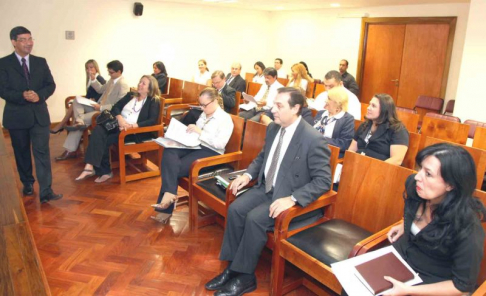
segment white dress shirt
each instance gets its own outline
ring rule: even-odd
[[[301,116],[299,116],[295,122],[290,125],[285,129],[285,133],[282,140],[283,141],[281,147],[279,156],[275,172],[278,172],[274,175],[274,179],[272,181],[272,186],[275,186],[278,174],[280,173],[279,169],[284,156],[289,146],[291,140],[294,134],[297,127],[301,120]],[[276,135],[269,153],[265,166],[264,172],[266,177],[269,170],[273,157],[275,151],[279,141],[280,134],[282,129],[281,128]],[[266,180],[267,182],[271,180]]]
[[[266,104],[263,108],[263,109],[268,110],[272,108],[273,106],[273,102],[276,97],[278,93],[278,89],[283,87],[285,87],[276,80],[272,85],[268,86],[265,84],[262,85],[258,93],[254,97],[257,102],[260,102],[263,98],[264,95],[268,88],[269,88],[269,92],[266,98]],[[256,107],[256,103],[250,103],[253,104],[255,108]]]
[[[283,67],[282,67],[278,70],[277,71],[277,77],[279,78],[283,78],[287,79],[288,77],[287,73]]]
[[[27,67],[30,73],[30,64],[29,57],[30,55],[29,54],[24,57],[25,58]],[[22,57],[15,52],[15,54],[21,66],[22,66]]]
[[[206,85],[207,85],[209,79],[210,81],[211,77],[211,74],[207,71],[205,71],[202,75],[199,71],[194,77],[194,82],[199,84]]]
[[[223,110],[218,106],[215,112],[208,118],[204,112],[200,116],[196,123],[196,124],[202,131],[199,137],[202,146],[204,146],[213,150],[220,154],[223,154],[226,146],[232,134],[234,126],[233,122],[230,115]]]
[[[361,120],[361,104],[356,95],[352,93],[352,92],[345,88],[344,88],[346,91],[348,95],[348,110],[347,112],[351,114],[355,119],[360,120]],[[317,96],[317,97],[312,104],[310,104],[311,108],[315,109],[318,111],[324,110],[324,105],[328,98],[328,92],[326,91]]]
[[[265,83],[265,78],[263,74],[259,76],[257,75],[255,75],[252,80],[252,82],[259,83],[264,85]]]
[[[145,97],[142,101],[138,101],[136,97],[134,97],[126,104],[122,110],[121,114],[124,119],[125,119],[127,123],[132,124],[133,124],[137,123],[139,115],[142,108],[146,101],[147,97]]]

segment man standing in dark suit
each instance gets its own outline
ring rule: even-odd
[[[24,187],[22,192],[27,195],[33,195],[33,184],[35,180],[32,174],[31,145],[34,157],[37,177],[40,189],[39,195],[41,203],[62,198],[62,194],[55,194],[51,188],[52,178],[49,147],[49,131],[50,119],[46,101],[53,93],[56,87],[55,83],[45,59],[31,55],[34,43],[31,33],[27,28],[18,26],[12,29],[10,33],[11,42],[15,49],[14,53],[0,59],[0,97],[6,101],[3,118],[3,124],[9,131],[15,156],[18,171]]]
[[[293,88],[279,88],[272,109],[275,121],[268,126],[264,146],[262,150],[243,175],[234,180],[230,188],[235,193],[255,178],[258,184],[236,199],[229,208],[227,215],[227,224],[224,235],[220,258],[229,262],[228,267],[219,275],[207,283],[205,287],[209,290],[218,290],[214,295],[224,296],[235,295],[242,295],[256,289],[256,279],[254,274],[260,254],[267,241],[267,232],[276,224],[274,219],[284,211],[295,205],[305,207],[331,188],[330,151],[324,138],[318,132],[302,119],[300,115],[305,99],[301,92]],[[299,218],[299,224],[310,223],[314,222],[323,213],[313,211]]]
[[[235,97],[236,91],[230,86],[226,83],[226,78],[225,80],[224,72],[218,70],[214,72],[213,73],[211,77],[211,78],[213,86],[217,89],[219,94],[223,100],[224,109],[228,114],[231,110],[235,105]]]
[[[242,78],[240,74],[241,70],[241,64],[236,62],[232,64],[231,71],[226,77],[227,84],[237,91],[241,92],[245,92],[246,90],[246,81]]]

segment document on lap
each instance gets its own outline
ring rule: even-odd
[[[95,104],[97,103],[91,100],[80,96],[76,96],[76,98],[77,102],[83,105],[92,106],[94,104]]]
[[[172,118],[169,125],[164,138],[172,140],[187,147],[198,147],[201,143],[199,140],[199,134],[192,132],[188,133],[187,130],[188,127],[176,119]],[[179,148],[184,148],[183,146]]]
[[[180,143],[170,139],[162,137],[160,137],[156,139],[153,140],[162,147],[168,148],[185,149],[201,149],[201,147],[199,146],[189,147],[191,146],[186,146]]]
[[[244,91],[242,94],[244,99],[249,102],[254,102],[252,103],[258,104],[258,103],[253,96],[250,95],[245,93]]]
[[[240,104],[239,107],[239,108],[243,110],[248,111],[258,106],[256,105],[258,104],[254,97],[243,92],[242,94],[244,99],[249,103]]]
[[[405,282],[405,284],[410,286],[418,284],[422,282],[422,280],[392,246],[390,246],[352,258],[331,264],[331,267],[335,275],[348,295],[353,296],[363,296],[381,295],[389,290],[379,292],[376,294],[372,292],[372,289],[359,271],[358,272],[359,265],[366,263],[373,265],[373,260],[382,257],[387,256],[391,253],[393,253],[399,261],[398,264],[406,268],[414,277],[410,280]],[[391,274],[383,274],[388,272],[383,269],[375,270],[372,273],[380,278],[385,276],[398,277],[397,275]],[[393,267],[388,269],[394,271],[400,269]],[[390,282],[390,287],[392,287]]]

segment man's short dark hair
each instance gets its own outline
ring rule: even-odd
[[[337,83],[341,82],[342,81],[342,77],[339,71],[332,70],[327,73],[324,78],[327,80],[334,78]]]
[[[346,66],[350,65],[349,64],[347,60],[345,59],[340,60],[343,61],[346,63]]]
[[[275,68],[271,67],[267,67],[263,72],[263,75],[266,76],[268,75],[273,77],[277,77],[277,70]]]
[[[283,60],[280,58],[278,58],[274,59],[279,61],[282,66],[283,64]]]
[[[304,106],[306,99],[299,90],[293,87],[284,87],[278,89],[278,94],[284,93],[288,93],[289,97],[288,102],[290,107],[294,107],[295,105],[299,105],[299,110],[297,114],[297,115],[301,115],[303,106]]]
[[[25,34],[31,34],[31,32],[26,28],[22,26],[18,26],[14,28],[10,31],[10,40],[17,40],[18,35]]]
[[[112,70],[116,72],[121,71],[122,74],[123,72],[123,65],[120,61],[116,60],[112,61],[107,64],[107,68]]]

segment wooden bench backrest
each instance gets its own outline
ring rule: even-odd
[[[168,81],[169,85],[168,89],[169,89],[167,98],[178,98],[182,97],[182,92],[184,81],[179,79],[174,78],[170,78],[169,83]]]
[[[420,133],[422,134],[422,138],[420,148],[424,147],[423,142],[425,141],[425,137],[432,137],[436,138],[441,139],[455,143],[465,145],[468,137],[469,125],[459,123],[425,116],[422,124]]]
[[[255,96],[258,92],[262,86],[262,84],[257,83],[253,82],[249,82],[248,85],[247,94],[252,95],[250,96]]]
[[[475,132],[472,146],[480,149],[486,150],[486,129],[485,127],[481,127],[477,126]]]
[[[236,90],[235,97],[235,104],[233,108],[229,111],[230,114],[237,115],[239,114],[239,107],[241,100],[241,92],[237,91]]]
[[[328,145],[329,149],[331,150],[330,163],[331,172],[332,176],[331,175],[331,180],[334,180],[334,176],[335,172],[338,162],[340,150],[340,148],[336,146],[330,145]]]
[[[315,86],[316,84],[312,82],[309,82],[307,86],[306,93],[306,98],[313,98],[314,96]]]
[[[243,118],[230,114],[231,117],[234,125],[233,132],[225,148],[225,153],[227,153],[236,152],[241,150],[241,146],[244,127],[245,123]]]
[[[361,120],[365,120],[365,116],[367,112],[367,108],[369,107],[369,104],[365,103],[361,103]]]
[[[247,168],[256,157],[263,147],[265,142],[266,130],[267,126],[263,124],[256,122],[248,120],[245,127],[245,133],[243,141],[243,156],[239,163],[239,168],[243,169]]]
[[[415,159],[418,152],[421,141],[421,135],[417,133],[411,132],[409,132],[409,145],[406,153],[404,158],[402,162],[402,166],[406,168],[413,169],[415,169]]]
[[[363,120],[359,120],[355,119],[354,122],[354,128],[355,132],[356,132],[361,124],[365,122]]]
[[[245,80],[247,83],[247,84],[251,82],[252,82],[253,78],[255,74],[256,73],[246,73],[245,76]]]
[[[334,215],[338,219],[342,219],[369,231],[374,233],[387,227],[400,220],[403,216],[404,201],[403,199],[404,185],[407,177],[413,173],[414,171],[379,160],[348,151],[346,150],[343,169],[341,176],[339,189]]]
[[[444,140],[431,137],[425,137],[424,148],[431,145],[439,143],[448,143],[458,145],[467,150],[472,157],[476,166],[477,176],[477,181],[476,188],[481,190],[481,188],[486,170],[486,150],[480,149],[459,144],[454,143]]]
[[[416,133],[417,131],[419,119],[419,115],[417,114],[412,113],[404,111],[397,110],[397,114],[398,118],[405,126],[408,131]]]
[[[277,78],[277,81],[285,87],[289,83],[289,79],[285,78]]]
[[[324,84],[316,84],[315,86],[315,90],[313,96],[313,98],[316,98],[317,96],[325,91],[326,91],[325,86]]]
[[[199,84],[192,82],[184,81],[184,86],[182,90],[182,103],[185,104],[193,104],[198,102],[199,88]]]

